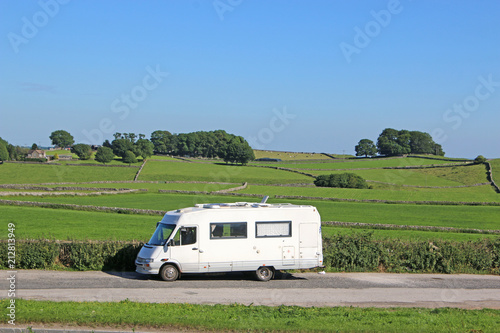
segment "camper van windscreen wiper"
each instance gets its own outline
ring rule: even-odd
[[[157,227],[155,232],[148,243],[146,244],[156,246],[162,246],[166,244],[166,242],[171,235],[176,226],[177,225],[171,224],[167,224],[159,223]]]

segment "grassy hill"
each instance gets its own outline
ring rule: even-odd
[[[170,210],[207,202],[259,201],[261,196],[270,195],[269,203],[285,202],[316,205],[324,221],[356,222],[402,226],[452,227],[458,229],[477,229],[500,230],[500,205],[500,195],[489,185],[475,185],[487,182],[485,165],[468,165],[468,162],[455,162],[417,157],[337,160],[325,155],[304,153],[296,154],[287,153],[289,159],[280,163],[252,163],[248,166],[227,165],[219,161],[201,160],[182,161],[168,156],[154,156],[147,161],[139,177],[139,182],[132,182],[138,170],[139,163],[132,167],[114,167],[6,163],[0,166],[0,184],[72,183],[48,185],[43,187],[59,187],[55,192],[41,189],[0,188],[0,199],[51,203],[161,210]],[[4,203],[0,205],[0,221],[18,225],[19,237],[50,237],[58,239],[84,239],[147,240],[159,216],[137,215],[31,207],[15,207]],[[313,178],[299,172],[315,175],[344,172],[354,172],[369,180],[373,189],[314,188]],[[499,237],[494,235],[456,232],[373,229],[377,237],[413,239],[445,239],[468,240],[486,237]],[[101,188],[124,188],[145,190],[137,193],[94,195]],[[240,186],[244,182],[248,183],[248,188],[231,192],[236,196],[208,195],[204,193]],[[349,227],[324,226],[324,234],[352,232]],[[161,190],[196,191],[201,193],[185,194],[161,193]],[[500,176],[500,159],[491,160],[492,169]],[[281,158],[284,153],[276,152],[272,156],[265,152],[270,158]],[[413,167],[410,169],[386,169],[395,167]],[[249,194],[260,196],[255,198],[242,197]],[[273,196],[289,196],[289,198],[277,199]],[[337,200],[354,200],[357,202],[341,202]],[[403,204],[407,200],[418,204]],[[293,197],[312,197],[306,200]],[[487,206],[475,206],[480,202]],[[443,204],[450,201],[456,205]],[[115,165],[124,165],[117,160]]]

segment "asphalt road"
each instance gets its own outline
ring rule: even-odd
[[[433,307],[490,308],[500,309],[500,276],[482,275],[395,274],[381,273],[304,273],[284,274],[269,282],[260,282],[240,274],[187,275],[175,282],[165,282],[153,277],[149,277],[131,272],[122,273],[114,272],[82,272],[21,270],[14,274],[16,294],[18,298],[43,300],[102,301],[117,301],[128,299],[132,301],[210,304],[230,304],[235,303],[259,305],[339,306],[412,307]],[[0,280],[1,298],[6,298],[10,284],[8,271],[2,271]]]

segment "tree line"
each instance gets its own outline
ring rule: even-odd
[[[174,134],[164,130],[157,130],[151,134],[151,139],[146,139],[145,134],[125,133],[115,132],[113,141],[105,140],[97,150],[94,159],[102,163],[109,163],[116,156],[120,157],[124,163],[136,163],[138,157],[145,159],[155,154],[166,154],[176,156],[201,157],[208,158],[219,158],[228,163],[235,163],[246,164],[255,158],[253,150],[243,137],[228,133],[223,130],[209,131],[200,131],[189,133]],[[82,143],[75,144],[73,136],[65,130],[58,130],[51,133],[49,137],[54,146],[62,148],[68,148],[82,160],[90,159],[94,150],[92,146]],[[28,148],[15,147],[0,139],[0,160],[19,160],[19,155],[25,157],[29,150]],[[38,148],[33,145],[32,149]]]
[[[399,130],[389,128],[385,128],[379,136],[376,145],[371,139],[361,139],[355,147],[356,156],[365,156],[365,157],[378,155],[387,156],[395,156],[409,154],[430,154],[444,156],[444,152],[441,145],[436,143],[434,141],[429,133],[417,131]]]

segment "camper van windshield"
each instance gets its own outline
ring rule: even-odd
[[[176,226],[175,224],[167,224],[159,223],[155,232],[148,243],[146,244],[151,245],[157,245],[155,246],[165,245],[166,242],[168,238],[169,238]]]

